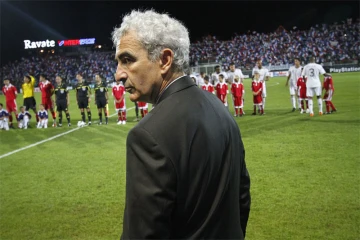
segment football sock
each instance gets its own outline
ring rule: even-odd
[[[91,111],[89,111],[87,112],[88,120],[90,123],[91,121]]]
[[[319,98],[317,99],[319,108],[319,112],[323,112],[322,107],[322,100],[323,99]]]
[[[100,112],[99,114],[98,112],[100,122],[102,122],[102,112]]]
[[[313,100],[312,99],[308,99],[308,105],[310,113],[313,113]]]
[[[306,108],[308,109],[309,107],[308,100],[305,100],[306,104]]]
[[[140,110],[142,118],[144,117],[144,110],[142,109]]]
[[[291,96],[291,100],[293,108],[296,108],[296,101],[295,96]]]
[[[63,118],[62,112],[59,112],[59,124],[62,124],[62,116]]]
[[[264,110],[265,106],[265,101],[266,103],[265,98],[265,96],[262,100],[262,105],[261,109]]]
[[[69,124],[70,122],[70,114],[68,113],[66,113],[66,117]]]
[[[123,111],[123,121],[124,121],[128,120],[126,118],[126,111],[127,110]]]
[[[122,117],[121,112],[120,110],[118,113],[118,121],[122,121]]]
[[[13,118],[11,112],[9,115],[9,120],[10,126],[12,123]]]
[[[244,109],[240,108],[240,115],[243,115],[243,110]]]
[[[330,105],[328,101],[325,101],[326,107],[326,112],[330,112]]]
[[[238,114],[238,108],[235,108],[235,112],[237,116]]]
[[[301,106],[301,109],[304,110],[304,101],[302,101],[300,102]]]
[[[55,122],[56,119],[56,114],[54,110],[51,110],[52,117]]]
[[[147,109],[144,109],[144,115],[147,115],[148,111]]]
[[[85,112],[81,112],[82,120],[84,123],[85,121]]]
[[[329,101],[330,107],[331,105],[332,110],[336,110],[335,106],[333,105],[332,101]]]

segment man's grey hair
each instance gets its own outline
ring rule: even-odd
[[[189,66],[189,53],[190,43],[188,30],[182,23],[166,14],[160,14],[152,10],[148,10],[143,12],[139,10],[133,10],[131,13],[124,16],[120,28],[115,28],[112,34],[112,39],[116,49],[120,43],[120,38],[127,34],[129,31],[133,31],[138,37],[138,39],[143,46],[148,52],[150,61],[154,61],[159,59],[161,51],[165,48],[171,49],[174,53],[173,70],[177,72],[185,72]]]

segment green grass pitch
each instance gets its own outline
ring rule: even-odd
[[[288,87],[285,87],[285,77],[271,78],[267,85],[266,116],[251,116],[252,108],[252,100],[249,80],[245,79],[245,117],[235,119],[240,127],[246,151],[246,161],[251,177],[252,208],[247,231],[247,240],[299,240],[310,239],[319,240],[360,239],[360,196],[359,192],[360,168],[360,113],[360,82],[359,73],[334,74],[335,93],[333,101],[339,112],[329,115],[318,116],[316,100],[314,106],[315,116],[311,118],[306,114],[291,111],[291,107]],[[116,125],[116,116],[111,117],[108,125],[84,127],[51,140],[46,139],[77,128],[76,124],[80,119],[80,113],[76,107],[72,90],[70,110],[72,127],[35,129],[35,118],[31,120],[32,129],[23,130],[0,131],[0,239],[119,239],[122,230],[125,190],[125,144],[128,131],[136,124],[134,108],[128,111],[128,123],[124,125]],[[45,142],[2,158],[7,153],[26,147],[43,140]],[[93,102],[91,106],[93,121],[99,119]],[[109,105],[110,114],[115,114],[112,101]],[[127,99],[127,107],[134,107],[134,104]],[[233,108],[229,97],[230,110],[233,115]],[[4,96],[0,96],[0,102],[4,103]],[[40,103],[40,94],[35,96]],[[19,94],[18,103],[23,101]],[[49,126],[52,121],[50,116]]]

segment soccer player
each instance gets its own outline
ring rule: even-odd
[[[263,67],[262,64],[262,60],[260,59],[256,61],[256,66],[252,71],[253,78],[254,78],[254,74],[255,70],[257,70],[259,74],[259,80],[262,84],[262,108],[264,111],[265,107],[265,100],[267,96],[266,85],[266,81],[269,81],[270,73],[269,75],[269,70]],[[258,106],[260,106],[259,104]]]
[[[88,125],[91,125],[91,112],[90,108],[91,94],[91,90],[88,84],[84,81],[83,77],[79,72],[76,76],[77,81],[78,79],[78,83],[76,86],[76,97],[79,110],[80,108],[82,119],[82,124],[85,125],[85,108],[87,112],[88,121]]]
[[[104,112],[105,120],[105,124],[108,124],[108,117],[106,109],[106,105],[108,104],[108,90],[107,86],[103,83],[101,76],[98,74],[96,74],[95,77],[96,82],[95,89],[95,103],[97,106],[99,118],[99,125],[101,125],[103,119],[102,112]]]
[[[37,128],[47,128],[48,122],[48,113],[45,108],[44,104],[40,104],[39,108],[41,109],[38,111],[39,121],[37,125]]]
[[[18,123],[19,123],[18,127],[21,128],[27,129],[29,125],[29,122],[31,118],[31,114],[27,111],[26,112],[26,107],[22,106],[20,108],[20,113],[18,115]]]
[[[214,87],[219,81],[219,75],[222,74],[226,80],[227,76],[226,72],[222,71],[221,72],[221,68],[220,65],[216,65],[218,66],[215,66],[215,71],[216,72],[212,73],[210,81],[212,85],[213,83]]]
[[[22,84],[23,100],[23,104],[27,111],[31,109],[32,109],[36,116],[36,120],[38,123],[39,119],[37,115],[36,102],[36,101],[34,97],[35,79],[32,75],[27,75],[25,76],[24,77],[24,83]]]
[[[119,79],[117,79],[115,84],[112,89],[112,93],[114,97],[114,100],[115,108],[118,113],[118,120],[117,124],[119,125],[122,124],[126,124],[126,112],[125,93],[125,88],[121,80]]]
[[[69,103],[70,105],[69,93],[66,86],[62,81],[62,77],[58,75],[57,77],[56,75],[56,88],[54,89],[55,95],[55,102],[59,118],[59,122],[58,126],[61,127],[62,125],[62,117],[63,117],[62,113],[63,111],[65,112],[69,128],[71,126],[70,119],[70,115],[68,109]]]
[[[12,113],[16,114],[15,115],[15,119],[17,119],[18,113],[16,101],[16,98],[18,93],[16,87],[9,82],[11,81],[7,78],[5,78],[4,83],[4,87],[3,85],[2,91],[5,96],[6,100],[6,107],[7,111],[9,114],[9,126],[10,128],[14,128],[12,123],[13,119]]]
[[[228,87],[227,83],[224,82],[224,80],[225,76],[223,74],[219,74],[219,81],[216,85],[216,94],[219,99],[223,102],[226,107],[228,107],[227,99]]]
[[[312,117],[314,116],[313,107],[313,96],[316,95],[318,103],[319,111],[319,115],[323,115],[322,104],[321,94],[322,92],[322,85],[319,77],[319,73],[325,76],[331,76],[330,74],[326,73],[323,67],[315,62],[315,57],[311,57],[310,59],[310,63],[308,64],[304,67],[301,75],[306,77],[306,81],[307,95],[309,107],[310,115]]]
[[[226,81],[230,84],[234,83],[235,77],[236,75],[240,77],[240,83],[243,83],[244,76],[241,70],[242,69],[239,69],[235,67],[235,63],[232,62],[229,67],[229,71],[227,73],[227,77]]]
[[[148,112],[148,103],[144,102],[138,102],[138,104],[141,114],[142,118],[144,118]]]
[[[4,108],[3,110],[3,105],[4,104],[0,103],[0,129],[5,129],[7,132],[9,129],[9,125],[8,123],[9,119],[9,115],[8,110],[7,112]]]
[[[54,88],[53,84],[49,81],[47,80],[47,76],[44,74],[40,74],[39,80],[40,79],[39,87],[41,91],[42,95],[42,105],[43,105],[45,110],[48,111],[49,109],[52,115],[53,121],[52,127],[56,127],[56,114],[54,108],[53,99],[52,97],[54,93]]]
[[[206,83],[201,86],[202,89],[214,94],[215,94],[214,86],[210,83],[209,82],[209,77],[207,76],[204,77],[204,83]]]
[[[290,97],[292,105],[292,111],[293,113],[296,109],[296,100],[295,95],[297,88],[297,80],[301,77],[301,73],[302,69],[300,65],[300,61],[299,58],[295,58],[294,62],[294,66],[292,66],[289,68],[287,80],[285,86],[289,86],[290,93]],[[300,102],[298,98],[298,105],[300,109]],[[289,79],[290,81],[290,86],[289,83]]]
[[[332,97],[334,93],[334,89],[333,80],[331,76],[329,76],[324,78],[323,86],[323,90],[325,90],[324,99],[324,100],[326,104],[326,110],[325,114],[329,114],[337,111],[335,107],[332,102]],[[330,110],[331,107],[331,112]]]
[[[201,87],[202,86],[204,85],[205,72],[200,72],[200,74],[201,75],[197,76],[196,82],[197,80],[197,85]]]
[[[254,77],[252,81],[252,91],[253,95],[254,111],[252,115],[256,115],[256,108],[258,107],[260,111],[260,114],[263,115],[264,113],[262,98],[262,81],[260,81],[260,71],[256,69],[252,72],[254,73]]]
[[[306,79],[300,76],[298,79],[297,84],[297,93],[298,97],[301,107],[300,114],[303,114],[304,112],[304,100],[306,103],[306,113],[309,113],[308,102],[306,95]]]
[[[242,102],[244,91],[245,93],[243,85],[241,82],[240,77],[241,76],[235,75],[234,82],[231,86],[231,90],[233,98],[234,105],[235,111],[235,117],[239,117],[238,116],[242,117],[243,115],[243,102]]]

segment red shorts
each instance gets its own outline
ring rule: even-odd
[[[259,95],[255,96],[253,96],[253,99],[254,105],[262,105],[262,97],[260,93]]]
[[[226,103],[226,95],[224,94],[220,94],[216,96],[224,103]]]
[[[123,111],[126,110],[125,103],[124,99],[123,101],[119,102],[121,103],[116,103],[114,100],[116,110],[118,111],[121,110]]]
[[[53,107],[53,101],[49,98],[44,98],[42,99],[42,103],[44,106],[45,110],[52,109]]]
[[[234,96],[234,106],[238,108],[242,107],[242,96]]]
[[[302,89],[300,90],[298,95],[299,99],[307,99],[306,93],[306,89]]]
[[[326,92],[323,98],[325,101],[332,101],[332,97],[334,93],[334,90],[328,90],[330,91]]]
[[[8,113],[15,112],[17,111],[17,107],[16,100],[12,100],[10,101],[6,101],[6,110],[7,108]]]
[[[148,108],[148,104],[145,102],[140,102],[139,100],[138,105],[139,109],[147,109]]]

